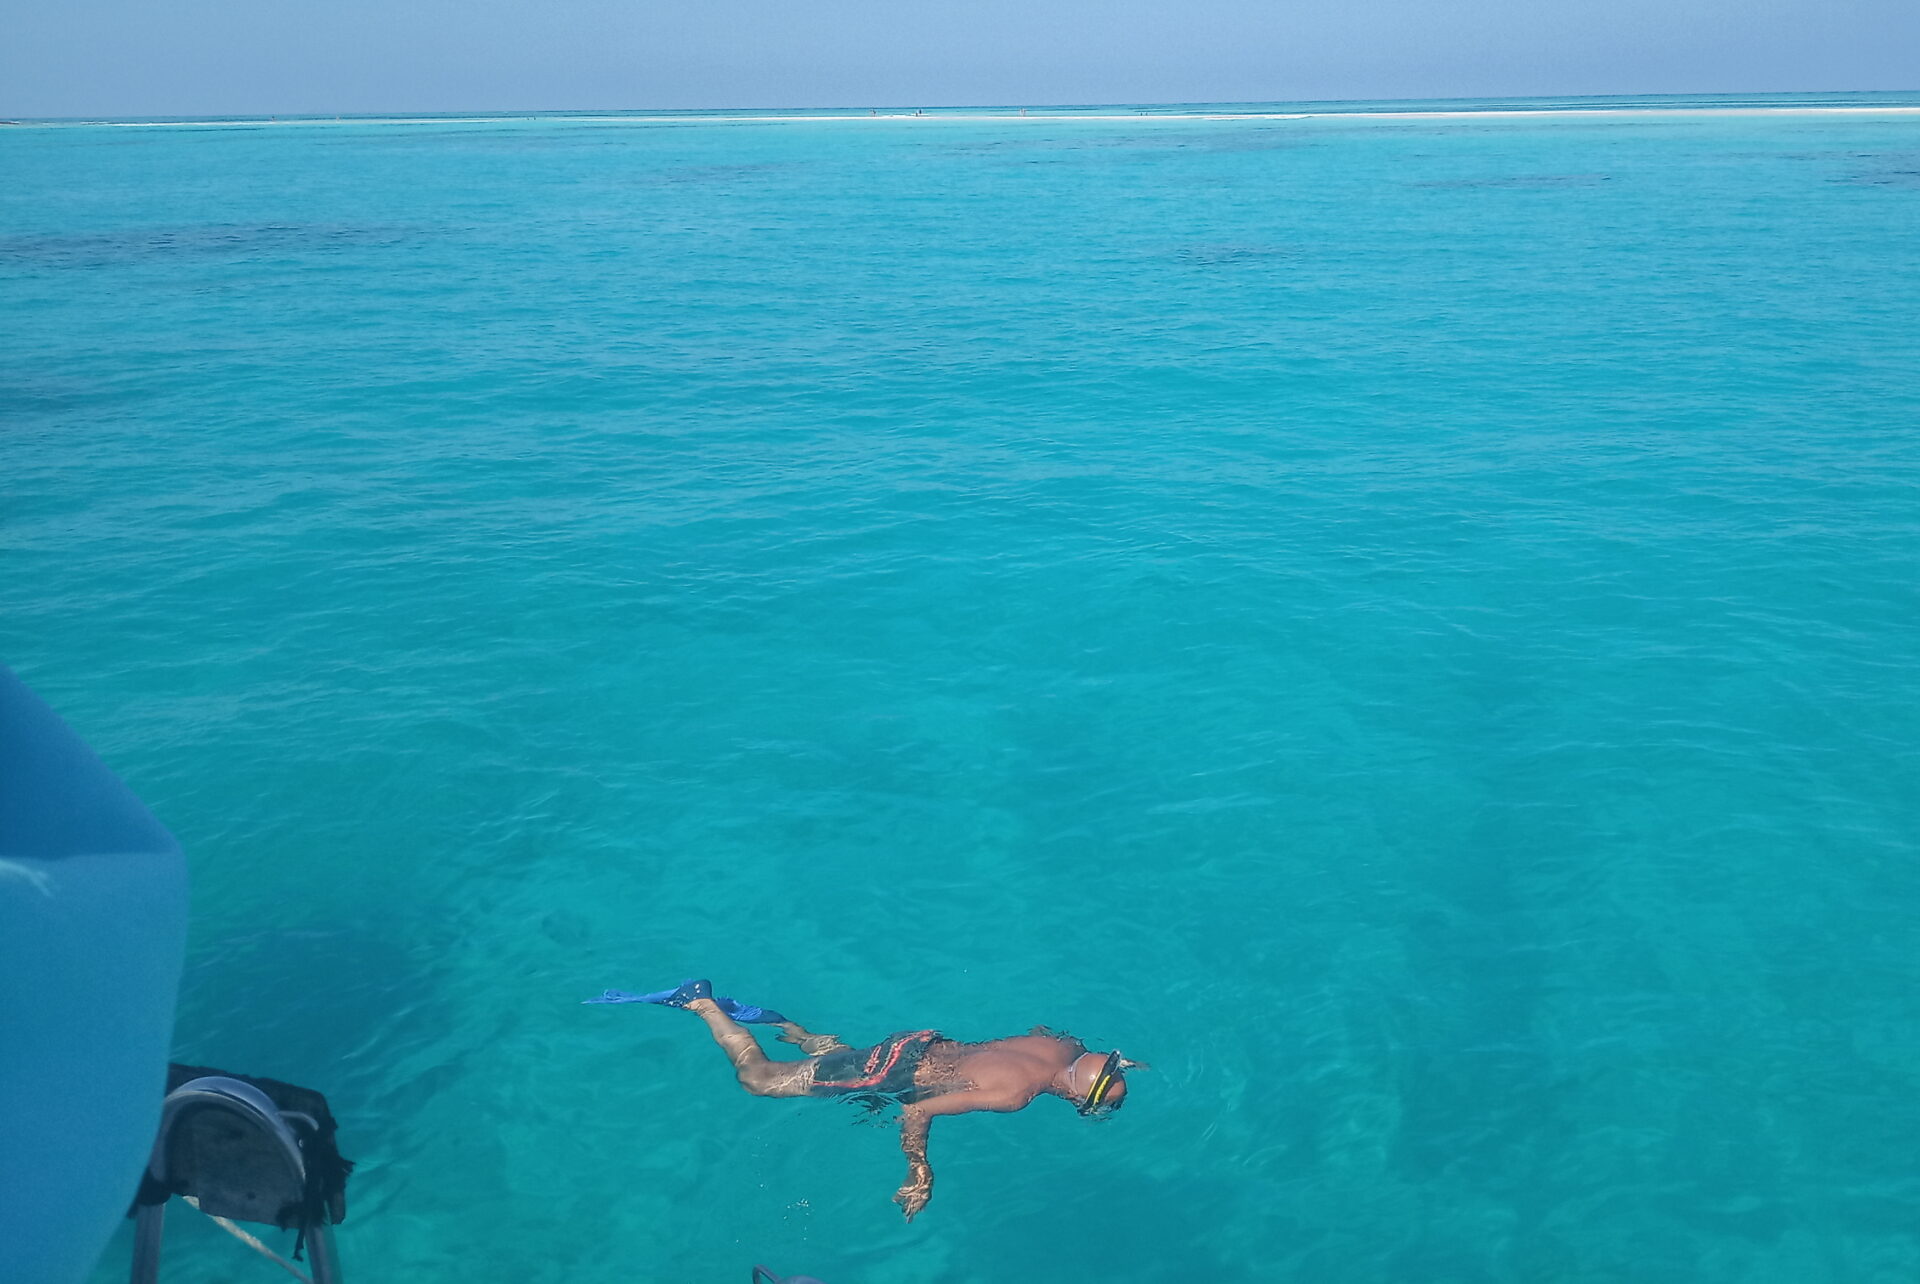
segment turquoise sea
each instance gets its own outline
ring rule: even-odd
[[[349,1281],[482,1284],[743,1284],[753,1262],[835,1283],[1874,1284],[1920,1278],[1920,113],[1920,96],[1565,103],[1589,114],[1516,114],[1507,103],[1191,109],[744,114],[39,124],[0,128],[0,655],[96,746],[187,846],[196,904],[175,1056],[322,1088],[358,1167],[339,1241]],[[579,1001],[695,976],[858,1042],[925,1025],[975,1040],[1052,1024],[1150,1063],[1117,1118],[1089,1125],[1059,1102],[935,1124],[936,1197],[911,1226],[888,1200],[905,1171],[891,1131],[836,1103],[751,1099],[686,1013]],[[282,1276],[182,1208],[172,1219],[169,1279],[235,1283]]]

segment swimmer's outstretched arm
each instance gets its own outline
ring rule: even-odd
[[[934,1175],[927,1157],[927,1144],[931,1120],[935,1116],[981,1111],[1011,1112],[1021,1109],[1031,1101],[1034,1093],[1002,1089],[973,1089],[948,1094],[907,1105],[903,1110],[901,1143],[909,1168],[906,1182],[895,1192],[894,1201],[902,1207],[906,1220],[911,1222],[930,1200]]]

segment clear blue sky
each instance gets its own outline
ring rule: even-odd
[[[0,0],[0,117],[655,107],[940,105],[1214,101],[1559,94],[1920,88],[1920,0],[1236,0],[895,0],[71,0]]]

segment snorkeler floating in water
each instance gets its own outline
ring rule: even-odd
[[[907,1180],[893,1196],[910,1222],[930,1200],[933,1176],[925,1151],[932,1117],[980,1111],[1019,1111],[1041,1095],[1061,1096],[1086,1116],[1109,1113],[1123,1105],[1127,1091],[1125,1071],[1139,1065],[1116,1052],[1094,1053],[1078,1040],[1037,1027],[1027,1035],[976,1043],[954,1042],[929,1029],[897,1034],[868,1049],[853,1049],[834,1036],[814,1034],[776,1012],[714,996],[707,980],[692,980],[671,991],[639,996],[611,990],[587,1003],[645,1002],[683,1008],[701,1017],[732,1064],[741,1085],[754,1095],[773,1097],[847,1097],[877,1105],[895,1100],[903,1106],[901,1144],[909,1165]],[[773,1061],[742,1023],[778,1025],[781,1041],[797,1046],[807,1055],[800,1061]]]

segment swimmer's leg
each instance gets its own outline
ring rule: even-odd
[[[836,1035],[812,1033],[792,1020],[778,1023],[782,1032],[778,1037],[779,1041],[799,1047],[808,1057],[817,1057],[833,1051],[848,1050],[850,1046],[845,1043]]]
[[[752,1034],[735,1021],[709,996],[689,1000],[683,1005],[706,1023],[716,1043],[728,1057],[743,1088],[756,1096],[793,1097],[806,1095],[812,1080],[812,1061],[776,1062],[768,1058]]]

